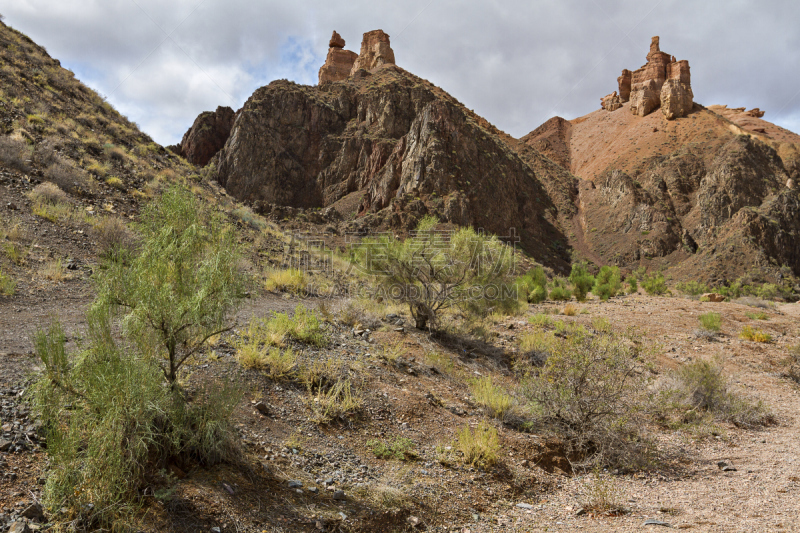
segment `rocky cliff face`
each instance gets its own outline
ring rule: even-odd
[[[390,45],[390,41],[389,36],[381,30],[374,30],[364,34],[359,55],[351,71],[351,75],[356,73],[360,69],[364,69],[370,71],[382,65],[389,64],[395,64],[395,60],[394,53]]]
[[[186,132],[178,146],[179,154],[195,165],[205,166],[222,147],[225,143],[230,133],[236,113],[229,107],[218,107],[215,112],[203,112],[196,119],[190,129]]]
[[[325,62],[319,72],[319,84],[341,81],[357,74],[361,71],[368,72],[383,65],[395,65],[394,53],[390,45],[389,35],[381,30],[375,30],[364,33],[359,54],[344,49],[345,41],[335,30],[330,41],[328,54]]]
[[[355,217],[361,228],[412,228],[424,214],[436,214],[443,221],[480,227],[504,237],[513,230],[527,249],[554,266],[566,264],[566,239],[558,228],[558,211],[543,183],[551,172],[560,176],[552,182],[569,184],[574,180],[567,171],[550,162],[528,163],[509,144],[513,141],[439,89],[397,67],[385,65],[364,78],[353,77],[342,83],[308,87],[280,80],[257,90],[245,104],[235,123],[228,141],[218,157],[218,180],[234,197],[252,202],[263,209],[271,203],[306,208],[344,207],[357,194],[356,209],[342,214],[347,218]]]
[[[693,104],[693,94],[691,89],[689,65],[687,60],[676,61],[675,57],[660,51],[659,36],[652,38],[649,52],[646,57],[647,63],[634,72],[624,69],[618,79],[619,97],[616,92],[601,99],[602,108],[608,111],[614,111],[622,107],[623,103],[631,101],[630,110],[634,115],[645,116],[657,109],[661,108],[664,116],[669,120],[685,116],[691,111]]]

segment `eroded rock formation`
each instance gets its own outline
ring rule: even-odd
[[[645,116],[660,107],[665,117],[670,120],[685,116],[691,111],[693,104],[693,94],[691,89],[689,63],[685,60],[679,60],[660,50],[659,36],[652,37],[649,53],[646,55],[647,63],[634,72],[624,69],[618,80],[619,96],[617,97],[620,104],[610,95],[601,99],[603,109],[614,111],[620,108],[622,103],[630,101],[630,110],[634,115]]]
[[[613,93],[601,98],[601,107],[608,111],[614,111],[622,106],[622,101],[615,90]]]
[[[395,64],[395,59],[393,51],[390,45],[389,35],[379,29],[364,33],[360,52],[350,73],[353,74],[360,69],[364,69],[368,71],[385,64]]]
[[[334,30],[329,45],[329,49],[325,62],[319,71],[319,83],[339,81],[345,79],[349,76],[358,55],[352,51],[344,50],[345,40]]]
[[[194,165],[205,166],[210,160],[224,145],[228,138],[235,119],[235,112],[229,107],[219,106],[215,112],[206,111],[198,115],[190,129],[186,132],[178,146],[180,155]]]

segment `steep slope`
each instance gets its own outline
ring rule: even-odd
[[[515,231],[527,251],[552,266],[563,268],[568,261],[565,237],[559,228],[559,204],[570,208],[574,179],[566,170],[535,153],[524,157],[516,150],[517,141],[499,131],[432,84],[393,65],[384,65],[367,74],[366,70],[339,82],[310,87],[279,80],[257,90],[240,110],[228,140],[216,159],[219,182],[235,197],[256,203],[262,211],[275,204],[306,208],[336,207],[359,196],[357,212],[345,211],[344,216],[355,216],[361,228],[412,228],[420,216],[431,213],[450,223],[479,227],[504,237]]]
[[[657,112],[643,117],[631,114],[626,103],[612,113],[601,109],[567,123],[553,119],[522,139],[527,144],[557,151],[552,157],[582,179],[579,197],[580,214],[574,226],[589,247],[583,255],[609,263],[631,266],[643,260],[657,258],[667,266],[676,266],[675,275],[722,282],[756,270],[774,278],[780,276],[781,265],[800,275],[800,199],[791,177],[796,175],[800,137],[740,110],[720,114],[696,104],[689,116],[669,121]],[[744,128],[731,122],[724,114],[743,122]],[[581,239],[573,232],[572,245]]]

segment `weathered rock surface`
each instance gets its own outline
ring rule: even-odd
[[[185,134],[179,146],[181,155],[194,165],[205,166],[211,159],[224,145],[230,133],[236,113],[229,107],[219,106],[215,112],[203,112],[196,119],[192,126]]]
[[[279,80],[257,90],[246,102],[218,159],[218,180],[231,195],[259,206],[274,204],[305,208],[352,205],[345,218],[353,218],[365,228],[411,228],[425,214],[436,214],[443,222],[480,227],[504,237],[512,227],[527,249],[545,251],[542,260],[553,265],[566,265],[566,239],[558,228],[558,211],[542,181],[557,185],[568,199],[574,180],[564,169],[529,148],[523,159],[513,148],[515,141],[430,84],[394,66],[375,70],[368,79],[351,78],[348,83],[309,87]]]
[[[319,83],[342,81],[349,76],[358,55],[352,51],[344,50],[345,40],[334,30],[329,43],[329,48],[325,63],[320,69],[318,75]]]
[[[359,55],[354,64],[351,70],[351,75],[360,69],[364,69],[370,71],[382,65],[389,64],[395,64],[395,58],[394,53],[390,45],[389,35],[379,29],[368,32],[364,34]]]
[[[613,93],[601,98],[601,107],[608,111],[614,111],[622,107],[622,101],[615,90]]]
[[[689,64],[686,60],[677,61],[674,57],[660,50],[659,36],[652,37],[649,53],[646,57],[647,63],[633,72],[623,68],[621,76],[617,78],[619,90],[619,103],[631,102],[630,109],[634,115],[645,116],[661,107],[664,114],[669,120],[685,116],[691,111],[693,96],[691,88]],[[603,98],[603,109],[613,111],[619,108],[610,96]],[[665,97],[669,100],[667,106],[663,105]]]

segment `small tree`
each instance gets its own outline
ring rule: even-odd
[[[577,300],[581,302],[586,300],[586,296],[593,286],[595,281],[593,276],[588,271],[587,266],[584,262],[573,264],[569,279],[574,288],[573,292]]]
[[[547,290],[547,278],[543,268],[538,266],[516,279],[515,285],[520,294],[520,298],[525,298],[527,302],[536,304],[540,303],[546,299],[548,295]]]
[[[175,383],[181,365],[201,348],[208,338],[229,329],[226,319],[244,293],[244,278],[237,267],[239,252],[233,231],[225,225],[219,216],[211,213],[187,190],[176,186],[167,190],[144,210],[139,228],[143,238],[139,250],[127,263],[113,260],[106,262],[98,277],[98,299],[94,306],[106,306],[125,314],[122,323],[126,335],[136,343],[142,353],[162,358],[162,370],[169,383]]]
[[[604,301],[616,295],[622,288],[620,272],[618,267],[603,266],[600,270],[596,277],[593,292]]]
[[[489,308],[505,308],[517,303],[513,287],[505,284],[512,267],[513,251],[494,236],[483,235],[470,228],[462,228],[449,232],[436,231],[438,220],[432,217],[424,217],[411,236],[403,241],[389,237],[367,240],[356,251],[355,257],[369,272],[378,275],[380,292],[386,297],[408,304],[417,328],[422,329],[438,323],[438,315],[442,310],[457,306],[470,313],[482,312]]]

